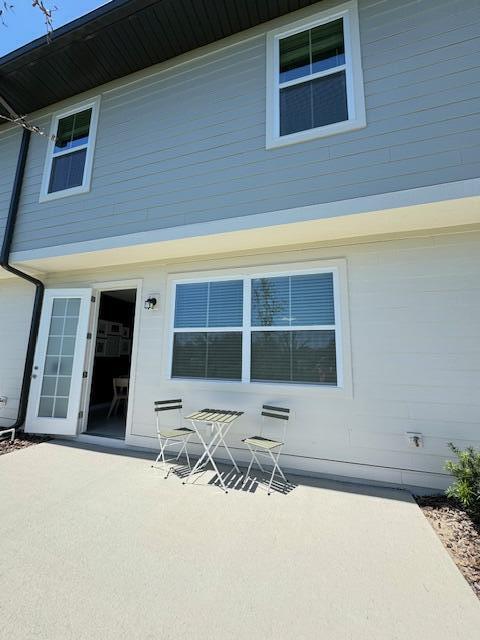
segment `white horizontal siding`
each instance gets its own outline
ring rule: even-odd
[[[91,193],[39,204],[38,200],[47,141],[35,135],[32,140],[15,242],[16,251],[316,204],[480,177],[480,80],[480,4],[474,0],[420,0],[416,2],[392,0],[359,0],[360,25],[367,111],[367,128],[283,148],[265,150],[265,27],[256,30],[252,39],[173,69],[155,74],[102,95]],[[50,119],[41,117],[39,124],[47,128]]]
[[[6,407],[0,410],[0,427],[7,427],[15,421],[17,416],[19,397],[29,331],[34,294],[33,287],[17,279],[0,280],[0,395],[8,398]]]
[[[240,457],[241,439],[259,429],[258,411],[263,402],[290,407],[293,415],[288,430],[285,465],[305,470],[427,486],[443,486],[447,480],[441,476],[448,452],[447,443],[452,440],[460,446],[480,445],[479,427],[480,401],[477,382],[480,378],[480,232],[411,238],[325,248],[317,247],[281,252],[164,265],[132,266],[54,276],[49,279],[49,286],[89,286],[99,281],[142,278],[144,297],[153,292],[159,293],[160,309],[154,312],[141,311],[135,393],[133,399],[133,428],[127,440],[133,444],[156,447],[152,409],[154,399],[184,397],[186,411],[205,406],[225,406],[244,410],[247,415],[232,428],[230,439]],[[344,258],[347,263],[353,385],[353,397],[335,397],[331,392],[299,386],[295,391],[278,384],[273,391],[261,385],[234,386],[220,383],[169,382],[165,377],[167,348],[164,338],[169,306],[166,284],[168,273],[189,272],[331,258]],[[407,446],[405,431],[418,431],[424,434],[425,446],[418,450]]]

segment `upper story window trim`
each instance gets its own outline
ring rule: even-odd
[[[53,200],[90,191],[95,146],[99,113],[100,95],[55,113],[52,116],[49,139],[46,154],[39,201],[44,202]],[[86,151],[83,169],[82,182],[77,186],[54,191],[50,190],[53,169],[55,159],[74,154],[82,150]],[[88,129],[88,137],[87,141],[74,146],[59,150],[56,147],[55,139],[58,135],[59,125],[61,121],[80,113],[91,109],[91,114]]]
[[[357,0],[351,0],[343,4],[267,33],[267,68],[266,91],[266,145],[267,149],[319,138],[366,127],[366,118],[362,67],[361,62],[360,39]],[[280,135],[280,93],[282,89],[316,80],[323,77],[332,76],[339,73],[345,73],[346,96],[348,117],[344,120],[288,134]],[[310,73],[305,73],[297,78],[280,80],[280,42],[287,38],[339,20],[343,20],[344,62],[340,59],[336,65],[316,71],[312,68]]]

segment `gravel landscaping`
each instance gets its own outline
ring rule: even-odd
[[[6,454],[36,444],[49,440],[49,438],[27,434],[21,432],[17,432],[15,440],[11,443],[10,439],[10,435],[5,436],[0,439],[0,455]]]
[[[417,497],[417,502],[459,569],[471,586],[478,598],[480,599],[480,518],[476,519],[467,514],[463,508],[455,501],[444,496],[431,496],[429,497]]]

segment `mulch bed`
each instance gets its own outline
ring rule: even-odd
[[[455,501],[444,496],[416,497],[417,502],[454,561],[480,600],[480,515],[477,517],[467,514],[460,504]]]
[[[43,442],[47,441],[51,438],[46,437],[38,436],[27,434],[21,432],[17,432],[15,440],[12,442],[10,442],[10,437],[4,437],[0,439],[0,455],[6,454],[27,447]]]

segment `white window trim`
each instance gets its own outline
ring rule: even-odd
[[[351,382],[349,354],[346,344],[349,340],[347,331],[348,321],[346,314],[346,266],[343,260],[324,260],[315,262],[232,269],[220,272],[189,273],[169,276],[168,283],[170,306],[166,327],[167,357],[165,376],[169,383],[180,384],[190,383],[200,386],[231,389],[259,389],[265,392],[272,388],[290,393],[302,393],[307,389],[318,392],[351,394]],[[243,327],[214,327],[213,331],[235,331],[250,336],[252,330],[265,330],[265,327],[251,328],[251,280],[256,278],[290,276],[317,273],[333,273],[335,325],[315,325],[314,330],[335,330],[336,348],[337,385],[327,385],[307,383],[272,382],[250,381],[250,340],[242,339],[242,380],[215,380],[203,378],[173,377],[172,372],[174,334],[178,332],[212,331],[212,328],[174,328],[176,289],[177,284],[235,280],[243,280],[244,286]],[[312,325],[304,327],[269,327],[268,330],[291,330],[312,329]]]
[[[52,117],[49,139],[46,155],[39,201],[44,202],[53,200],[90,191],[95,146],[98,122],[100,101],[100,95],[90,100],[75,105],[67,109],[54,113]],[[50,179],[53,161],[54,157],[67,154],[85,148],[87,149],[83,177],[83,181],[81,185],[60,191],[48,193]],[[89,139],[87,145],[80,145],[74,149],[65,150],[54,155],[55,137],[57,132],[59,120],[90,108],[92,109],[92,113],[89,132]]]
[[[266,148],[269,149],[359,129],[366,126],[366,118],[362,68],[357,0],[352,0],[329,10],[324,11],[289,25],[267,33],[266,114]],[[287,135],[280,137],[280,110],[279,106],[280,84],[287,87],[289,83],[279,83],[279,43],[281,39],[332,21],[343,17],[344,24],[345,64],[335,68],[320,72],[308,77],[310,79],[333,73],[344,68],[346,72],[347,102],[349,118],[348,120]],[[295,79],[291,84],[301,83],[303,79]]]

